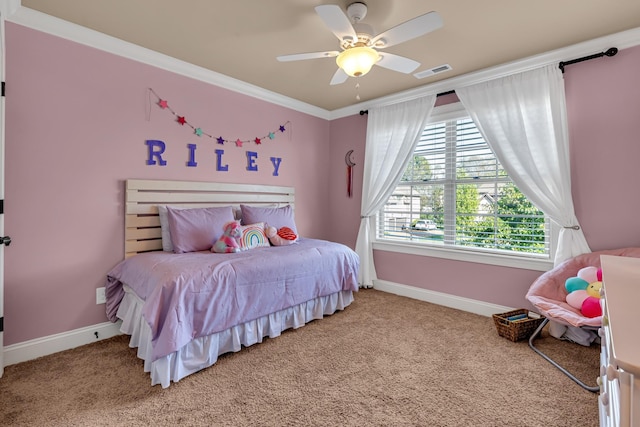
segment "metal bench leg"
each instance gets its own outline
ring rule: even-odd
[[[533,342],[540,334],[545,325],[549,322],[549,318],[545,318],[544,320],[534,332],[529,339],[529,347],[557,368],[584,389],[597,394],[600,390],[600,386],[589,386],[577,378],[563,367],[549,357],[540,350],[534,346]]]

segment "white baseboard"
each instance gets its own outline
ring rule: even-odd
[[[498,305],[481,301],[439,292],[396,283],[382,280],[374,280],[374,289],[427,302],[477,314],[489,317],[493,314],[506,312],[514,310],[514,308]]]
[[[7,366],[81,346],[112,337],[121,334],[120,329],[121,320],[115,323],[107,322],[66,332],[35,339],[3,347],[3,351],[4,365]]]
[[[58,334],[6,346],[3,354],[5,367],[11,365],[84,345],[121,334],[120,329],[120,321],[115,323],[107,322]],[[443,293],[377,279],[374,283],[374,289],[473,313],[490,317],[494,313],[511,311],[513,308]]]

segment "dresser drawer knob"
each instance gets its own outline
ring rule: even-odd
[[[606,375],[609,380],[612,380],[618,378],[619,374],[619,372],[613,365],[609,364],[606,369]]]

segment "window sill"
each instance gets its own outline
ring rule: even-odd
[[[422,246],[385,241],[375,241],[372,249],[377,250],[400,253],[470,262],[539,271],[547,271],[553,268],[553,261],[546,259],[537,259],[491,253],[484,253],[476,251],[461,249],[452,249]]]

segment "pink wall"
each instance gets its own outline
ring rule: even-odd
[[[358,233],[361,205],[365,142],[366,136],[367,116],[355,115],[331,121],[331,130],[330,186],[330,210],[331,226],[329,231],[328,238],[354,248]],[[346,152],[353,150],[351,158],[356,165],[352,168],[353,182],[353,188],[351,197],[347,197],[347,166],[345,160]]]
[[[287,185],[296,187],[296,221],[301,234],[308,237],[326,238],[329,222],[326,212],[329,193],[329,122],[52,36],[7,22],[6,102],[5,231],[14,241],[5,251],[5,346],[106,321],[103,305],[95,305],[95,288],[103,286],[106,273],[123,257],[123,181],[128,178],[170,179]],[[275,139],[238,148],[231,144],[220,146],[211,139],[194,135],[190,128],[180,126],[170,112],[149,104],[148,87],[153,88],[175,111],[206,132],[232,139],[252,139],[266,134],[288,121],[289,132],[277,134]],[[163,157],[168,163],[165,167],[147,165],[147,139],[161,139],[168,146]],[[258,152],[258,172],[246,171],[246,150]],[[187,167],[187,145],[191,143],[197,144],[197,167]],[[214,149],[224,148],[223,162],[229,165],[229,172],[217,171]],[[271,156],[282,158],[278,176],[272,176]]]
[[[638,217],[640,202],[638,187],[640,180],[640,142],[638,127],[640,120],[640,46],[622,50],[614,57],[597,59],[567,67],[565,73],[570,138],[574,203],[579,220],[592,250],[607,249],[629,246],[640,246],[640,224]]]
[[[304,236],[332,239],[354,247],[358,232],[367,116],[356,115],[329,122],[13,24],[6,23],[7,60],[5,230],[14,240],[5,253],[5,345],[105,322],[104,306],[95,304],[95,288],[103,286],[106,272],[122,258],[123,236],[123,181],[128,178],[154,178],[287,185],[296,186],[296,223]],[[617,56],[567,67],[566,81],[571,140],[573,189],[577,213],[592,249],[640,245],[640,235],[634,232],[634,212],[640,209],[636,186],[640,173],[636,165],[640,149],[635,137],[640,98],[637,71],[640,67],[640,47],[621,51]],[[380,279],[509,306],[528,306],[523,295],[540,272],[376,251],[375,260]],[[290,120],[289,131],[259,145],[239,148],[228,144],[222,147],[176,123],[171,113],[149,103],[147,88],[151,87],[190,122],[207,132],[229,138],[252,139]],[[168,166],[147,166],[147,139],[161,139],[168,145],[164,157]],[[343,158],[348,150],[354,150],[354,196],[346,197],[346,165]],[[258,152],[258,172],[246,172],[246,149]],[[223,148],[229,172],[216,171],[214,149]],[[197,168],[186,167],[189,143],[197,144]],[[279,176],[272,176],[271,157],[282,157]]]
[[[640,69],[640,46],[620,51],[616,57],[593,60],[566,67],[565,80],[570,138],[573,191],[576,212],[592,250],[631,246],[640,246],[640,235],[635,217],[640,208],[637,185],[640,180],[640,169],[637,165],[640,158],[640,143],[636,125],[640,116],[640,81],[637,74]],[[373,251],[379,279],[512,307],[530,307],[524,296],[530,285],[541,273],[537,271],[525,270],[379,251]],[[361,117],[354,116],[331,122],[332,164],[332,175],[341,176],[344,168],[340,156],[347,148],[347,141],[357,144],[358,158],[364,158],[366,127]],[[341,184],[339,191],[333,191],[330,197],[334,213],[344,212],[333,227],[332,238],[354,247],[359,223],[359,213],[352,213],[352,206],[360,206],[360,200],[344,201]]]

